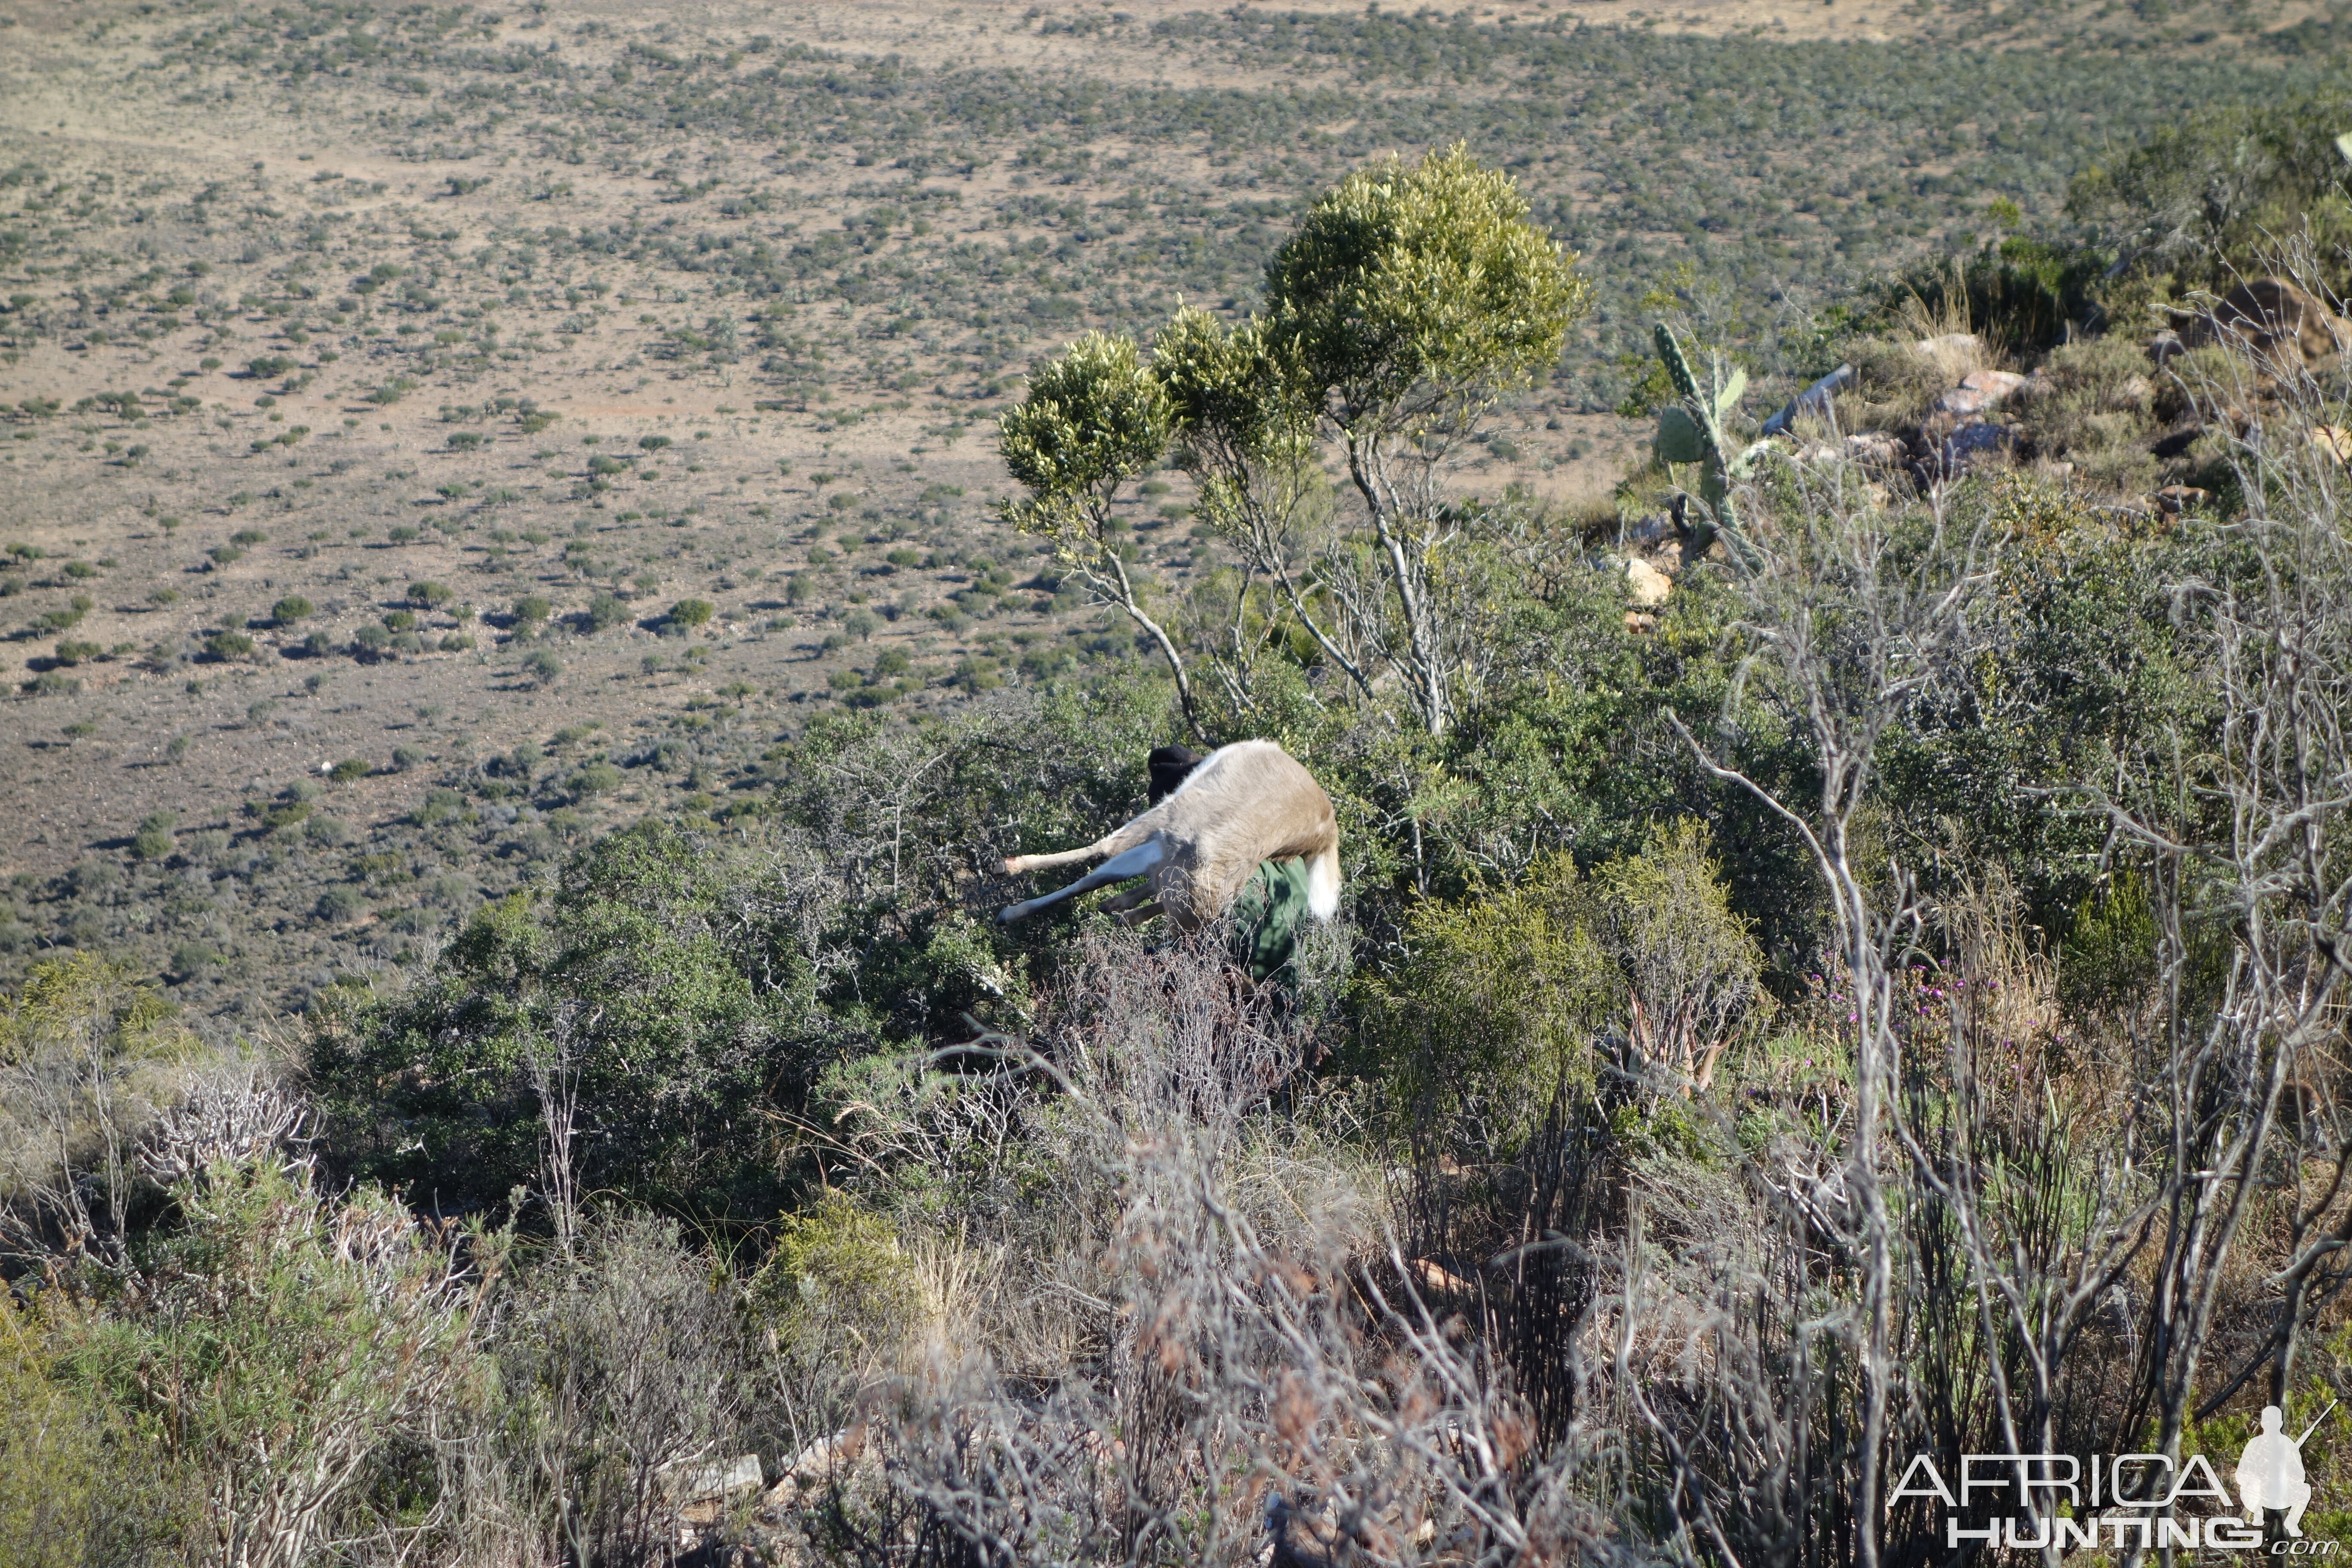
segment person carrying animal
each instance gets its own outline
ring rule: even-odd
[[[1146,886],[1110,900],[1105,907],[1131,925],[1164,912],[1180,931],[1190,932],[1233,909],[1237,914],[1236,940],[1254,978],[1264,979],[1293,963],[1297,931],[1305,919],[1329,920],[1337,911],[1340,880],[1336,816],[1328,796],[1308,773],[1276,742],[1252,740],[1220,748],[1203,760],[1181,746],[1158,748],[1150,755],[1148,810],[1092,845],[1061,853],[1016,857],[1003,862],[1009,875],[1104,858],[1098,868],[1055,892],[1004,908],[998,919],[1007,923],[1109,883],[1148,877]]]

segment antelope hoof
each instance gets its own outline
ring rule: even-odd
[[[1022,908],[1019,904],[1004,906],[996,917],[999,923],[1010,923],[1021,917]]]

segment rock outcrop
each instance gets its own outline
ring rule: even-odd
[[[2212,309],[2191,314],[2179,330],[2179,340],[2186,348],[2200,348],[2232,340],[2277,368],[2294,368],[2339,354],[2352,343],[2352,323],[2295,284],[2274,277],[2244,281],[2230,290]]]

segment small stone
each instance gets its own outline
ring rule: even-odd
[[[1873,474],[1891,472],[1906,459],[1909,450],[1898,437],[1885,431],[1865,431],[1845,437],[1843,444],[1845,457]]]
[[[1965,418],[1992,411],[2028,384],[2025,376],[2014,373],[1993,370],[1977,370],[1962,377],[1958,386],[1941,395],[1935,405],[1937,411]]]
[[[1939,441],[1931,458],[1931,478],[1955,478],[2005,457],[2013,440],[2012,435],[2006,427],[1981,420],[1959,426]]]
[[[730,1461],[692,1468],[677,1467],[664,1471],[664,1480],[672,1496],[688,1500],[722,1497],[739,1491],[758,1489],[764,1482],[760,1458],[757,1453],[746,1453]]]
[[[1664,603],[1673,591],[1673,579],[1667,574],[1640,557],[1628,558],[1625,570],[1628,582],[1628,596],[1636,605],[1652,606]]]
[[[1624,630],[1630,635],[1643,636],[1654,634],[1657,625],[1657,617],[1654,615],[1646,612],[1628,610],[1623,616]]]
[[[2016,373],[1988,369],[1973,372],[1961,379],[1960,387],[1982,394],[1997,402],[2005,399],[2025,385],[2028,377]]]

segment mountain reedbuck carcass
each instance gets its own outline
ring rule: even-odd
[[[1150,878],[1146,886],[1110,900],[1106,907],[1133,924],[1164,912],[1181,931],[1193,931],[1228,910],[1262,862],[1306,859],[1308,910],[1320,921],[1337,912],[1340,880],[1336,816],[1328,797],[1309,773],[1275,742],[1248,741],[1220,748],[1183,774],[1180,784],[1140,815],[1090,846],[1059,853],[1016,857],[1003,862],[1008,874],[1108,858],[1102,866],[1062,889],[1003,908],[998,919],[1009,922],[1102,886],[1139,877]]]

